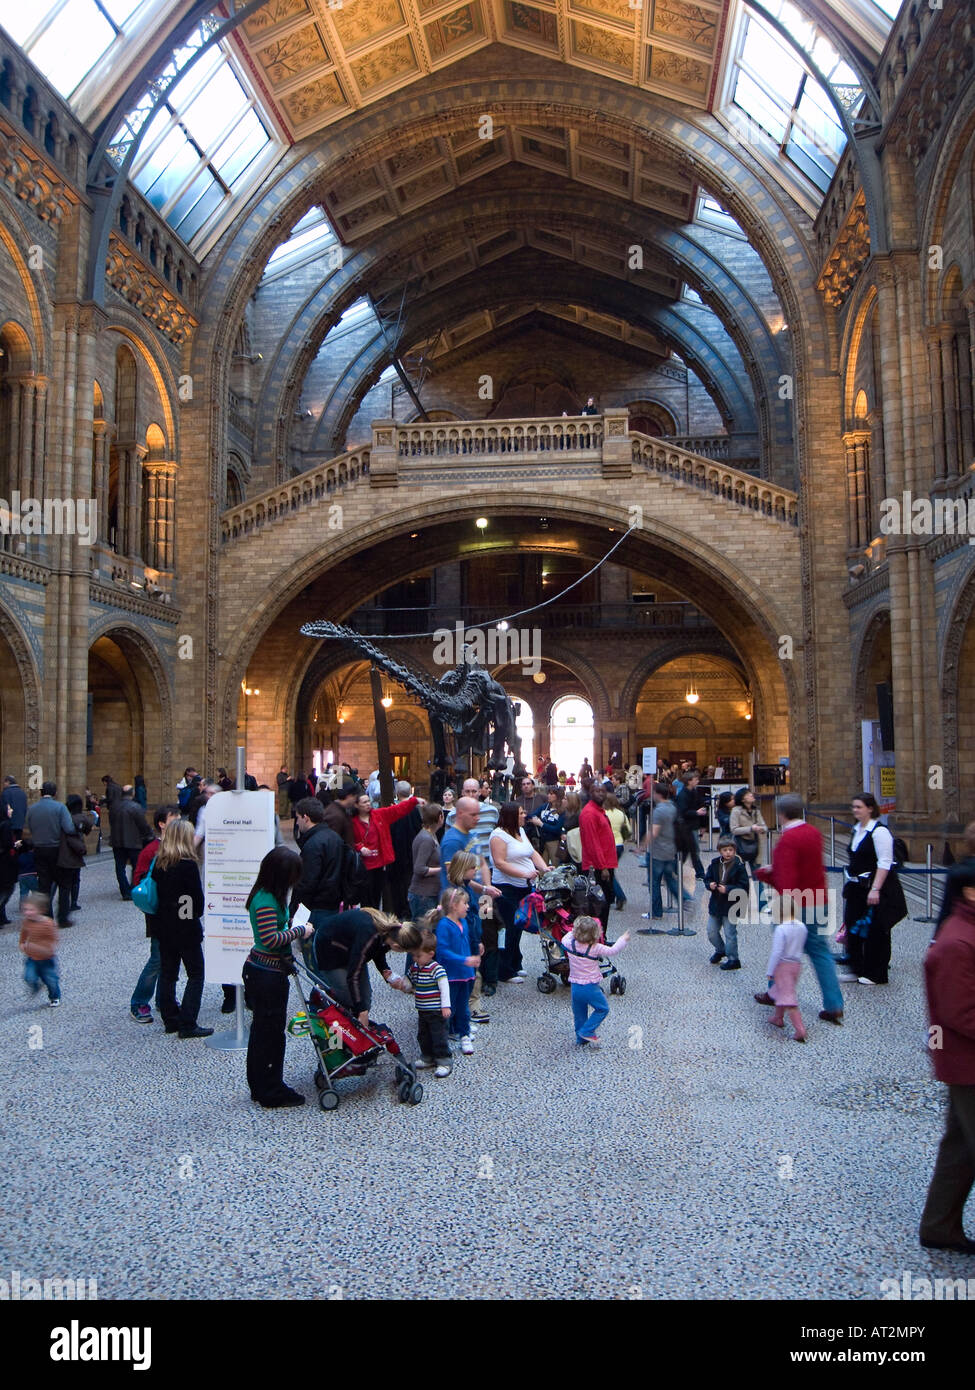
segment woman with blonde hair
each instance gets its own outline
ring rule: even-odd
[[[342,1006],[354,1013],[363,1027],[368,1025],[372,994],[368,965],[371,960],[387,983],[394,989],[405,989],[405,980],[391,970],[386,957],[387,949],[399,949],[398,936],[401,924],[397,918],[373,908],[367,907],[333,914],[316,927],[313,943],[313,953],[317,972],[330,992]]]
[[[151,876],[157,886],[158,905],[151,918],[159,946],[160,961],[158,991],[159,1009],[167,1033],[177,1033],[181,1039],[210,1036],[214,1029],[200,1027],[197,1022],[204,981],[203,933],[202,922],[204,899],[193,825],[180,818],[165,825]],[[187,981],[182,1000],[177,1004],[176,987],[180,964],[186,969]]]

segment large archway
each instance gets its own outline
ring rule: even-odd
[[[606,525],[591,502],[584,510],[564,498],[504,500],[471,492],[459,505],[414,507],[376,520],[366,533],[359,527],[355,536],[340,535],[330,555],[311,554],[295,562],[276,590],[264,589],[248,606],[249,628],[229,632],[220,640],[227,658],[223,705],[227,745],[235,733],[241,679],[261,689],[264,714],[257,725],[251,710],[251,743],[261,745],[265,774],[287,760],[300,691],[313,667],[324,675],[322,650],[334,644],[307,642],[296,634],[303,623],[322,616],[340,622],[385,588],[466,554],[502,555],[524,550],[581,557],[591,566],[604,559],[609,545],[620,542],[613,561],[641,573],[660,575],[660,582],[704,613],[713,648],[735,659],[755,700],[755,744],[769,761],[795,754],[788,723],[795,720],[796,700],[790,697],[792,673],[777,657],[777,633],[787,629],[772,600],[742,572],[732,585],[722,562],[693,536],[677,536],[672,529],[634,531],[621,538],[619,526]],[[706,634],[698,627],[684,636],[664,629],[651,635],[634,631],[617,658],[603,641],[585,650],[576,629],[566,633],[551,624],[542,628],[542,655],[556,649],[556,659],[574,669],[578,661],[565,645],[568,637],[579,648],[578,669],[596,668],[598,689],[586,692],[601,718],[635,700],[628,683],[650,649],[675,655],[699,648]],[[417,638],[402,632],[378,643],[428,673],[436,669],[432,656],[432,629],[457,617],[457,600],[423,612]],[[475,519],[487,509],[492,519],[486,533],[475,528]]]
[[[150,801],[161,802],[172,798],[171,702],[164,672],[148,640],[135,629],[113,625],[98,635],[89,648],[87,769],[88,785],[98,789],[100,778],[108,772],[120,783],[131,782],[139,772],[145,778]]]
[[[4,608],[0,607],[0,775],[12,774],[23,787],[39,785],[37,773],[43,775],[44,770],[39,761],[39,683],[35,666],[27,643],[17,622]]]

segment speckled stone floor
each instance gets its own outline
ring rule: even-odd
[[[78,923],[61,939],[62,1008],[56,1012],[26,997],[15,926],[0,931],[0,1022],[5,1170],[0,1276],[96,1278],[100,1298],[392,1297],[529,1298],[876,1298],[885,1277],[975,1274],[970,1261],[924,1253],[916,1242],[917,1223],[941,1129],[942,1095],[926,1059],[919,963],[930,928],[912,920],[896,928],[890,988],[846,987],[847,1019],[842,1029],[817,1020],[820,1003],[811,967],[804,968],[799,993],[811,1040],[802,1048],[773,1029],[751,993],[763,987],[769,928],[741,929],[742,971],[726,974],[709,965],[698,891],[695,938],[635,937],[619,961],[629,988],[612,1006],[598,1054],[575,1047],[567,991],[544,997],[534,988],[542,953],[536,939],[526,939],[527,983],[499,987],[472,1058],[459,1058],[448,1081],[425,1080],[426,1098],[416,1109],[395,1100],[391,1065],[344,1084],[338,1111],[322,1114],[311,1079],[315,1059],[309,1043],[289,1039],[285,1074],[312,1102],[299,1109],[265,1113],[248,1099],[243,1052],[219,1052],[131,1021],[127,1001],[147,953],[141,914],[118,898],[110,855],[102,854],[85,869]],[[377,981],[375,1009],[415,1056],[413,1004]],[[611,915],[612,934],[639,927],[647,904],[643,875],[629,854],[622,869],[630,906]],[[200,1021],[224,1029],[219,987],[207,986]]]

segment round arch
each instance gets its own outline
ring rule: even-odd
[[[97,785],[98,779],[109,770],[118,782],[129,781],[140,771],[145,778],[151,799],[168,799],[172,776],[173,751],[172,746],[173,708],[169,681],[152,639],[137,627],[109,615],[91,632],[89,640],[89,690],[92,736],[88,765],[89,785]]]
[[[468,492],[461,498],[413,504],[345,534],[338,532],[327,556],[317,549],[299,558],[251,600],[249,594],[238,615],[226,614],[227,630],[219,640],[223,650],[220,705],[223,723],[215,745],[225,747],[236,725],[238,690],[245,675],[270,693],[265,739],[279,739],[287,709],[315,654],[294,638],[312,603],[321,614],[320,600],[311,593],[329,594],[328,614],[339,622],[387,586],[418,569],[418,550],[406,540],[413,532],[423,533],[422,566],[426,568],[457,558],[461,527],[484,510],[513,526],[535,513],[546,513],[556,530],[562,524],[572,529],[573,543],[596,560],[606,553],[606,526],[626,532],[626,517],[620,507],[524,493],[499,505],[496,495]],[[696,537],[648,518],[643,530],[625,538],[614,562],[642,570],[680,564],[680,590],[712,619],[725,636],[720,653],[727,658],[739,655],[762,718],[767,742],[798,761],[796,675],[777,659],[778,632],[790,630],[789,622],[747,573],[738,574],[734,590],[727,586],[721,559]],[[613,714],[601,680],[591,688],[598,717]],[[689,644],[676,642],[672,655],[686,653]],[[562,648],[567,666],[576,662],[570,648]],[[370,560],[371,553],[382,554],[381,567]],[[559,651],[547,646],[546,654],[560,660]],[[657,651],[656,662],[667,659]]]
[[[40,679],[30,647],[18,619],[0,602],[0,764],[5,772],[13,772],[24,787],[28,784],[28,769],[40,766]]]
[[[958,822],[969,819],[972,806],[975,802],[975,772],[970,755],[963,755],[959,746],[961,700],[967,696],[975,683],[975,564],[970,564],[968,575],[959,592],[946,625],[940,675],[944,737],[944,807],[946,818]]]

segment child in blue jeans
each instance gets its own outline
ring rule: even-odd
[[[620,952],[629,941],[629,932],[624,932],[611,947],[601,941],[602,928],[598,919],[590,916],[580,916],[575,921],[571,930],[563,939],[561,944],[568,957],[572,1007],[577,1043],[600,1047],[600,1040],[595,1030],[609,1013],[609,1004],[601,987],[600,959],[611,958]]]
[[[436,961],[446,970],[451,1001],[450,1035],[460,1038],[460,1050],[465,1056],[473,1053],[469,1007],[470,994],[480,955],[472,953],[467,931],[467,914],[470,900],[467,892],[458,887],[448,887],[440,898],[440,918],[436,925]]]
[[[20,950],[25,955],[24,979],[32,995],[37,993],[43,984],[47,988],[50,1007],[58,1007],[62,1002],[56,953],[59,933],[54,921],[46,914],[49,910],[49,900],[46,896],[31,893],[24,901],[21,908]]]

